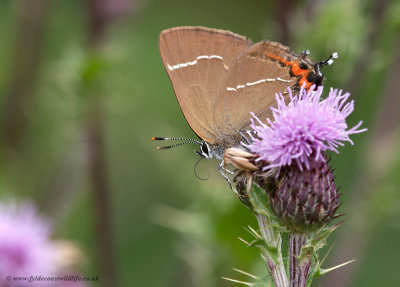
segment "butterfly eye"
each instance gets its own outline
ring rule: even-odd
[[[208,156],[209,155],[209,151],[207,143],[203,142],[201,145],[201,149],[202,153]]]

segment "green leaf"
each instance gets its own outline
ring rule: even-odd
[[[313,246],[309,244],[302,246],[301,249],[299,256],[297,256],[298,261],[302,264],[303,263],[310,260],[310,257],[315,251]]]
[[[261,188],[257,183],[253,183],[250,192],[249,197],[253,213],[265,215],[268,219],[272,227],[276,228],[280,231],[286,231],[286,228],[281,224],[279,220],[274,213],[271,207],[269,198],[265,190]]]
[[[279,249],[275,247],[268,244],[267,243],[263,238],[257,238],[249,244],[249,246],[253,246],[258,248],[264,255],[273,259],[277,259],[279,255],[278,250]]]
[[[311,235],[310,245],[313,246],[315,252],[320,249],[326,245],[326,240],[329,235],[336,229],[334,228],[328,227],[324,227],[313,233]]]

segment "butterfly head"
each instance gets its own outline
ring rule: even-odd
[[[211,151],[209,144],[205,141],[203,141],[198,145],[200,146],[200,150],[198,152],[197,150],[194,152],[204,158],[209,159],[213,157]]]

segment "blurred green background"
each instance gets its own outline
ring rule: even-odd
[[[267,39],[287,44],[298,53],[308,48],[314,61],[324,60],[335,50],[341,56],[332,66],[324,68],[326,89],[332,86],[350,91],[356,102],[356,110],[349,119],[350,127],[362,119],[369,132],[352,137],[355,143],[341,148],[339,155],[331,154],[337,182],[343,193],[340,212],[347,214],[347,220],[329,240],[329,246],[335,245],[325,264],[325,268],[356,258],[354,263],[331,273],[313,286],[397,286],[400,251],[400,135],[400,1],[378,0],[298,1],[190,0],[69,0],[1,0],[0,5],[0,100],[1,159],[0,190],[3,197],[32,198],[55,225],[54,237],[72,240],[80,245],[88,260],[82,267],[84,274],[100,277],[96,286],[235,286],[221,277],[250,280],[232,269],[237,268],[261,276],[267,272],[256,249],[245,246],[237,237],[250,238],[244,227],[257,225],[251,214],[236,198],[216,169],[217,161],[200,161],[197,171],[201,177],[211,176],[207,181],[198,180],[192,171],[198,156],[193,154],[194,146],[185,146],[167,151],[157,151],[151,136],[172,136],[195,137],[181,113],[158,52],[158,35],[162,30],[176,26],[198,25],[229,30],[248,37],[254,42]]]

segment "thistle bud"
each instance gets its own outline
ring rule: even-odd
[[[334,181],[334,177],[327,161],[310,161],[310,169],[300,170],[298,166],[294,165],[282,168],[277,184],[270,197],[272,207],[275,213],[290,230],[295,233],[302,233],[315,230],[329,223],[335,218],[335,214],[339,206],[339,196]]]

